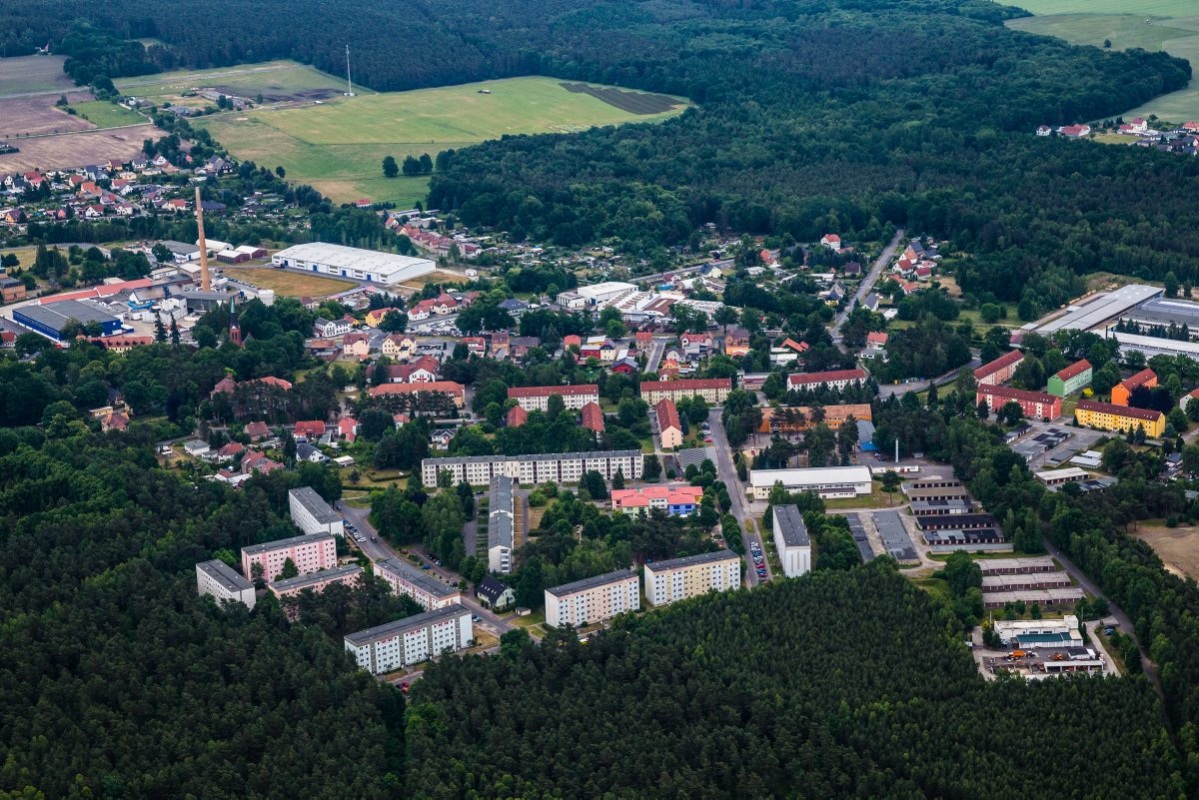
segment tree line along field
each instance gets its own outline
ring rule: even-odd
[[[327,102],[235,112],[195,120],[193,124],[205,128],[234,155],[271,167],[283,165],[289,179],[310,184],[339,203],[364,198],[407,205],[424,198],[427,183],[425,176],[389,179],[382,176],[381,161],[389,154],[402,161],[405,156],[455,149],[506,135],[574,132],[597,126],[659,120],[681,113],[688,103],[680,98],[564,83],[548,78],[528,77],[398,93],[369,94]]]
[[[1007,25],[1012,29],[1060,38],[1072,43],[1102,47],[1109,41],[1112,49],[1141,48],[1150,51],[1164,51],[1174,56],[1186,59],[1199,70],[1199,5],[1189,0],[1028,0],[1017,4],[1037,16],[1008,20]],[[1193,80],[1185,89],[1160,96],[1123,114],[1125,118],[1156,116],[1174,123],[1199,118],[1199,83]]]

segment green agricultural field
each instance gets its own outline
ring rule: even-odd
[[[147,119],[141,115],[124,107],[105,101],[88,101],[75,103],[71,105],[81,119],[85,119],[99,128],[112,128],[146,123]]]
[[[340,96],[345,89],[342,81],[308,66],[289,60],[281,60],[252,65],[204,70],[183,71],[116,80],[115,85],[124,93],[159,101],[192,104],[183,94],[197,88],[208,88],[253,99],[262,94],[265,103],[298,102]],[[212,104],[199,100],[200,104]]]
[[[24,57],[0,58],[0,97],[52,91],[69,91],[75,88],[73,83],[63,71],[64,56],[26,56]]]
[[[1016,4],[1038,16],[1008,21],[1008,27],[1032,33],[1054,36],[1072,43],[1102,47],[1108,41],[1114,49],[1141,48],[1152,51],[1164,51],[1174,56],[1187,59],[1199,72],[1199,4],[1191,0],[1028,0]],[[1199,81],[1193,79],[1188,88],[1153,99],[1140,107],[1123,112],[1125,118],[1155,116],[1166,121],[1179,122],[1199,118]]]
[[[402,162],[405,156],[434,155],[443,150],[458,148],[507,135],[580,131],[595,126],[659,120],[681,113],[688,103],[680,98],[671,110],[653,114],[633,114],[584,91],[570,91],[551,78],[532,77],[398,93],[370,94],[318,103],[227,113],[195,120],[193,124],[207,128],[233,155],[270,167],[284,166],[288,179],[310,184],[336,201],[347,202],[362,198],[408,206],[425,195],[427,178],[383,178],[381,164],[387,154]]]

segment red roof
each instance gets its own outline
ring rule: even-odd
[[[569,385],[508,388],[508,398],[535,397],[554,395],[574,396],[583,395],[599,395],[598,386],[593,384],[584,385]]]
[[[699,390],[706,389],[732,389],[732,382],[730,378],[721,378],[719,379],[685,379],[669,381],[643,381],[640,385],[640,392],[653,391],[695,389]]]
[[[506,425],[509,427],[519,427],[525,424],[528,418],[528,413],[518,405],[512,407],[508,412],[506,416]]]
[[[1147,368],[1120,382],[1120,384],[1130,391],[1148,383],[1157,380],[1157,376],[1152,369]]]
[[[843,381],[864,381],[868,378],[868,374],[864,369],[857,368],[846,370],[839,370],[811,373],[803,373],[793,374],[788,377],[789,386],[805,386]]]
[[[984,384],[977,387],[978,394],[992,396],[1008,400],[1039,403],[1050,405],[1060,402],[1061,398],[1044,393],[1001,386],[989,385]]]
[[[298,436],[302,435],[306,437],[311,436],[322,436],[326,431],[326,425],[324,421],[318,420],[296,422],[294,433]]]
[[[1013,350],[986,364],[981,366],[974,371],[974,376],[978,381],[1007,367],[1020,362],[1024,356],[1022,352],[1018,350]]]
[[[1164,415],[1160,411],[1117,405],[1084,399],[1078,402],[1077,409],[1118,416],[1156,422]]]
[[[1088,370],[1093,369],[1091,364],[1087,359],[1083,359],[1067,367],[1057,373],[1055,377],[1063,381],[1066,381]]]
[[[603,432],[605,427],[604,416],[601,407],[596,402],[589,402],[581,408],[582,427],[597,433]]]
[[[660,431],[671,428],[682,430],[677,408],[674,402],[668,398],[658,401],[655,407],[658,419]]]
[[[868,345],[879,346],[885,346],[888,340],[888,334],[885,332],[868,332],[866,340]]]
[[[434,382],[418,383],[387,384],[372,387],[367,391],[373,397],[396,394],[410,394],[423,392],[452,394],[460,398],[464,396],[464,388],[462,384],[451,381],[432,381]]]

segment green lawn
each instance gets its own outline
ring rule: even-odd
[[[262,94],[266,103],[302,99],[302,93],[317,93],[323,96],[341,95],[346,84],[340,79],[288,59],[250,65],[203,70],[187,70],[115,80],[115,84],[121,92],[158,101],[177,101],[184,92],[199,88],[213,88],[253,99]]]
[[[74,103],[70,106],[76,111],[79,117],[85,119],[100,128],[113,128],[122,126],[143,124],[147,122],[146,118],[135,112],[116,104],[105,101],[90,101]]]
[[[390,154],[402,163],[405,156],[435,155],[442,150],[459,148],[506,135],[579,131],[594,126],[659,120],[682,112],[684,100],[673,111],[655,115],[634,115],[584,93],[569,92],[551,78],[529,77],[433,89],[332,99],[326,102],[227,113],[195,120],[192,124],[204,127],[235,156],[272,167],[282,165],[289,179],[310,184],[339,203],[364,198],[407,206],[426,195],[428,177],[383,178],[381,163]],[[485,87],[491,94],[479,93]]]
[[[1061,38],[1072,43],[1102,47],[1107,40],[1114,49],[1142,48],[1151,51],[1165,51],[1171,55],[1189,60],[1193,67],[1199,65],[1199,6],[1192,0],[1028,0],[1018,5],[1039,16],[1008,21],[1007,25],[1014,29]],[[1199,81],[1193,80],[1187,88],[1151,100],[1142,106],[1122,113],[1125,118],[1156,116],[1163,120],[1179,123],[1199,117]]]
[[[25,57],[0,58],[0,97],[37,92],[62,91],[70,91],[76,88],[72,82],[63,71],[65,56],[23,56]]]

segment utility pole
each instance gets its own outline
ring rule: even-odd
[[[346,46],[346,62],[347,84],[347,90],[346,97],[353,97],[354,93],[352,87],[350,65],[350,49],[348,43]]]

